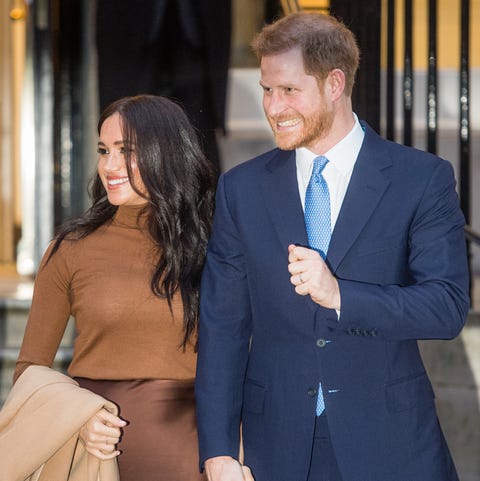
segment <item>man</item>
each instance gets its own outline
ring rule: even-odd
[[[220,178],[214,225],[203,278],[196,392],[201,459],[210,481],[237,481],[248,478],[238,462],[240,424],[242,429],[245,460],[256,481],[450,481],[458,479],[436,416],[433,393],[420,356],[416,340],[454,338],[462,329],[469,306],[468,276],[463,229],[464,219],[458,205],[451,164],[435,156],[383,140],[352,113],[351,94],[359,54],[352,32],[332,17],[315,14],[292,14],[263,29],[252,45],[261,60],[261,83],[264,93],[263,106],[279,147],[231,170]]]

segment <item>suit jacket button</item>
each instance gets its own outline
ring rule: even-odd
[[[309,388],[307,392],[307,394],[311,397],[313,397],[317,395],[317,390],[313,388]]]
[[[317,347],[322,348],[326,346],[326,344],[327,344],[325,339],[319,338],[321,339],[317,339],[316,343]]]

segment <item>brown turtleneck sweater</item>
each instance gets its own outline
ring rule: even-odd
[[[63,241],[59,249],[46,264],[46,260],[53,244],[49,246],[40,266],[35,283],[32,304],[21,350],[15,372],[14,380],[31,364],[51,366],[70,315],[74,316],[77,335],[75,340],[73,358],[68,370],[71,376],[108,380],[159,379],[194,379],[196,356],[192,346],[188,345],[185,353],[180,345],[183,337],[183,311],[180,295],[175,298],[173,304],[173,319],[166,301],[154,296],[150,288],[154,245],[149,235],[142,228],[146,219],[137,217],[141,207],[120,206],[111,224],[103,226],[84,239]]]

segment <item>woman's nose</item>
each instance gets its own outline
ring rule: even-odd
[[[104,166],[105,170],[110,171],[117,171],[121,169],[123,165],[123,160],[119,154],[115,152],[111,152],[105,156],[104,159]]]

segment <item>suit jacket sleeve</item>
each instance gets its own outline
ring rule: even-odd
[[[463,327],[469,307],[468,290],[468,269],[466,259],[466,249],[463,229],[465,221],[458,205],[453,170],[448,162],[440,161],[436,166],[426,186],[422,198],[412,219],[408,235],[408,273],[410,281],[404,284],[378,284],[339,279],[341,295],[341,310],[340,323],[344,323],[351,329],[369,329],[389,340],[443,338],[447,339],[457,336]],[[384,270],[394,269],[393,265],[385,265]]]
[[[196,389],[197,411],[201,465],[208,458],[221,455],[227,455],[237,458],[239,450],[239,429],[241,410],[243,399],[243,385],[251,332],[251,311],[247,283],[247,275],[244,257],[238,235],[229,210],[224,175],[219,180],[213,231],[208,248],[206,264],[202,278],[201,297],[201,313],[199,335],[199,352],[197,368]],[[213,411],[211,405],[216,407]]]

